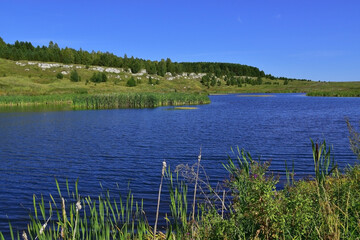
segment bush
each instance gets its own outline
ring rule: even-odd
[[[56,76],[57,79],[63,79],[64,75],[62,73],[58,73]]]
[[[106,74],[102,72],[97,72],[99,73],[94,73],[90,79],[90,81],[97,83],[104,82],[108,81],[107,80],[107,76]]]
[[[129,79],[128,80],[126,84],[126,86],[131,87],[132,87],[136,86],[136,82],[134,78],[132,77]]]
[[[70,76],[70,80],[73,82],[77,82],[81,81],[81,77],[79,75],[76,70],[72,70],[74,71],[71,71]]]

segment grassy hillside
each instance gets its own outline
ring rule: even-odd
[[[30,61],[15,61],[0,59],[0,101],[3,105],[9,101],[2,100],[6,96],[53,96],[57,95],[66,96],[80,95],[131,93],[202,93],[206,94],[225,93],[270,93],[303,92],[308,93],[313,96],[360,96],[360,82],[320,82],[293,80],[272,79],[262,78],[262,85],[241,84],[230,86],[226,84],[225,77],[217,78],[215,86],[205,86],[200,82],[204,74],[186,73],[175,75],[168,74],[163,77],[144,73],[133,74],[125,72],[118,68],[101,67],[72,64],[46,63]],[[93,74],[103,71],[107,77],[107,82],[96,83],[89,81]],[[76,70],[82,81],[76,82],[70,81],[70,72]],[[127,87],[127,82],[132,76],[136,82],[136,86],[132,87]],[[56,75],[63,73],[63,78],[59,79]],[[237,76],[238,79],[244,79],[246,76]]]

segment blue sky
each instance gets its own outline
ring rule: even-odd
[[[257,67],[272,75],[326,81],[360,81],[359,73],[360,67],[360,0],[342,1],[324,0],[224,0],[220,1],[208,0],[177,1],[173,0],[112,1],[108,0],[99,1],[37,0],[0,0],[0,36],[7,42],[12,43],[17,40],[22,41],[30,41],[35,45],[48,45],[50,40],[58,43],[61,48],[66,46],[77,49],[108,51],[120,56],[127,55],[145,59],[156,60],[169,57],[173,61],[202,61],[239,63]]]

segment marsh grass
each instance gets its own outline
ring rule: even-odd
[[[73,104],[75,108],[98,109],[125,108],[152,108],[162,106],[194,105],[197,104],[206,104],[210,102],[209,98],[205,95],[195,94],[171,93],[163,93],[165,94],[157,93],[125,93],[123,94],[113,94],[91,95],[84,95],[78,96],[73,99]]]
[[[359,90],[344,90],[342,91],[336,90],[332,91],[311,91],[307,92],[307,96],[313,96],[330,97],[360,97],[360,93]]]
[[[179,93],[126,93],[118,93],[116,94],[78,94],[56,95],[25,96],[0,96],[0,106],[6,107],[17,106],[49,106],[64,105],[69,106],[73,109],[104,109],[127,108],[152,108],[162,106],[174,106],[185,105],[206,104],[211,103],[207,95]]]

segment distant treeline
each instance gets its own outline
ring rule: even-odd
[[[267,75],[262,71],[255,67],[240,64],[224,63],[200,62],[172,62],[168,57],[166,60],[156,61],[147,60],[131,57],[129,58],[125,53],[124,57],[120,57],[108,52],[89,52],[81,49],[77,50],[67,47],[63,48],[59,48],[58,44],[51,41],[48,46],[33,46],[31,42],[27,42],[17,41],[13,44],[5,43],[1,37],[0,40],[0,57],[3,58],[17,61],[18,60],[40,61],[47,62],[58,62],[66,64],[75,64],[94,65],[130,69],[134,74],[145,68],[149,74],[156,74],[164,77],[167,71],[173,74],[180,74],[184,72],[191,73],[211,73],[218,77],[227,75],[228,76],[240,76],[263,77],[267,76],[271,77],[271,75]]]

